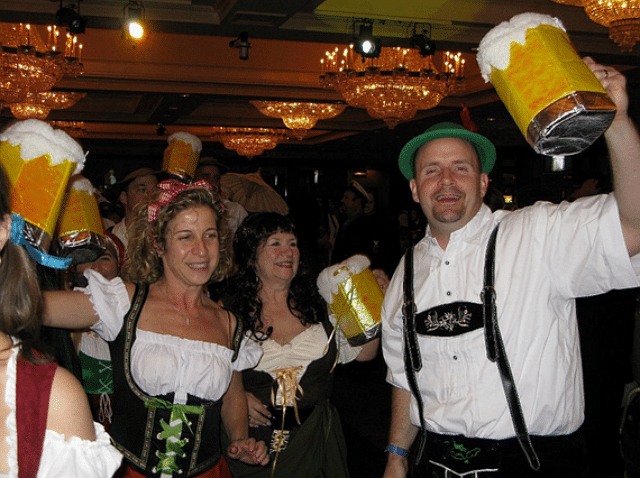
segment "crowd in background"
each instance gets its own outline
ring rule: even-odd
[[[376,206],[377,195],[355,180],[346,180],[340,198],[313,198],[286,205],[289,213],[245,205],[224,186],[223,178],[231,169],[213,157],[202,156],[193,178],[177,178],[160,171],[159,163],[129,170],[97,199],[104,229],[104,249],[89,260],[76,259],[64,273],[37,266],[9,241],[12,228],[7,180],[0,174],[0,278],[19,270],[20,293],[13,298],[4,291],[0,295],[2,309],[22,309],[21,296],[31,297],[30,309],[0,334],[6,387],[10,385],[15,361],[48,373],[46,387],[61,404],[79,404],[70,416],[66,407],[49,407],[41,466],[49,470],[36,476],[142,476],[255,477],[381,477],[392,460],[409,452],[388,439],[399,409],[392,401],[399,383],[391,381],[378,334],[357,343],[346,336],[315,282],[325,268],[364,255],[383,297],[389,290],[400,304],[399,279],[391,280],[406,250],[424,243],[428,225],[420,208],[412,204],[394,214],[383,214]],[[626,389],[640,382],[631,358],[640,350],[637,288],[577,299],[577,315],[584,376],[585,420],[580,430],[586,441],[589,476],[621,477],[634,466],[637,435],[628,431],[620,454],[620,419],[634,416],[634,409],[623,409]],[[486,155],[468,161],[478,161],[479,215],[527,207],[525,195],[514,201],[489,185]],[[567,198],[567,203],[600,194],[594,201],[611,202],[610,188],[590,177]],[[460,140],[489,141],[448,126],[434,125],[450,133],[435,147],[474,150]],[[426,160],[413,151],[405,177],[409,179],[415,202],[425,201],[416,183],[413,161]],[[76,470],[56,475],[55,453],[75,456]],[[44,322],[45,352],[32,352],[32,343]],[[70,450],[57,439],[65,434],[79,437]],[[556,205],[538,203],[535,208],[555,212]],[[10,456],[15,445],[0,448]],[[44,291],[32,290],[36,280]]]

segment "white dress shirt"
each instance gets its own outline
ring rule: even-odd
[[[485,204],[466,226],[452,234],[446,249],[442,249],[430,232],[414,248],[414,288],[417,311],[421,312],[438,305],[459,301],[481,303],[485,254],[488,239],[496,223],[501,223],[496,246],[496,288],[498,320],[529,432],[538,435],[561,435],[576,431],[584,420],[584,393],[574,297],[596,295],[612,289],[636,287],[640,284],[640,255],[629,259],[622,233],[617,206],[613,195],[601,195],[561,204],[540,203],[513,212],[501,211],[492,212]],[[497,365],[487,360],[483,332],[482,328],[454,337],[417,336],[423,363],[417,379],[423,400],[427,430],[443,434],[462,434],[469,437],[504,439],[515,435]],[[396,387],[409,390],[403,365],[402,314],[404,261],[400,262],[390,285],[382,309],[383,326],[382,343],[385,359],[389,368],[387,380]],[[411,422],[419,426],[416,401],[412,397]]]

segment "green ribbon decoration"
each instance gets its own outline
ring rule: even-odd
[[[187,418],[187,414],[203,415],[204,411],[202,406],[174,404],[160,398],[155,397],[145,401],[145,407],[150,408],[171,409],[171,414],[168,424],[163,420],[159,421],[163,431],[159,435],[160,439],[165,441],[166,452],[158,452],[159,463],[156,468],[166,474],[172,474],[179,471],[176,461],[176,458],[184,456],[183,448],[188,441],[185,439],[181,439],[184,424],[192,435],[194,435]]]

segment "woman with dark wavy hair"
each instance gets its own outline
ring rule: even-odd
[[[7,424],[0,433],[0,477],[32,476],[39,478],[70,477],[95,478],[109,478],[121,462],[121,456],[110,444],[109,438],[101,425],[93,423],[88,402],[81,385],[73,375],[53,362],[39,347],[38,339],[42,318],[43,303],[35,267],[24,249],[13,242],[19,242],[21,232],[16,223],[13,228],[7,177],[0,166],[0,396],[5,398],[0,404],[0,422]]]
[[[333,326],[327,317],[327,307],[317,291],[314,280],[301,264],[295,228],[290,219],[275,213],[257,213],[247,217],[236,231],[233,242],[237,272],[225,303],[243,323],[248,335],[262,347],[264,353],[256,368],[242,372],[248,404],[250,435],[269,444],[273,470],[268,467],[249,467],[237,462],[229,463],[233,477],[269,477],[273,471],[277,478],[348,477],[344,439],[337,412],[330,401],[333,368],[338,361],[372,359],[377,352],[378,340],[369,343],[349,356],[337,347]]]
[[[260,348],[244,337],[235,317],[210,299],[206,293],[207,283],[224,277],[231,264],[226,245],[221,202],[208,183],[201,181],[189,185],[171,180],[158,183],[159,193],[141,208],[132,226],[122,277],[108,281],[94,271],[87,271],[89,286],[82,292],[49,292],[45,295],[48,324],[73,328],[90,327],[110,343],[114,380],[114,408],[110,433],[117,447],[124,454],[126,467],[119,477],[184,477],[218,478],[231,476],[221,452],[219,437],[221,424],[231,440],[226,449],[228,458],[255,465],[268,462],[265,445],[248,436],[247,407],[240,371],[256,364],[261,354]]]

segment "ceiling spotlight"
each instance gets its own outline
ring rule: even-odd
[[[430,37],[423,33],[424,34],[414,34],[411,38],[411,43],[412,47],[418,48],[421,56],[424,57],[429,56],[434,54],[436,50],[436,46],[434,42],[430,39]]]
[[[372,30],[373,26],[372,24],[365,24],[360,26],[359,35],[354,41],[354,50],[364,58],[375,58],[379,57],[381,50],[381,41],[373,36]]]
[[[143,24],[144,18],[144,5],[140,2],[131,0],[123,7],[123,37],[128,38],[134,41],[138,41],[142,39],[145,33]]]
[[[80,15],[79,10],[80,0],[78,0],[78,6],[77,4],[78,11],[75,10],[76,6],[72,4],[67,7],[62,7],[62,0],[60,2],[60,9],[57,11],[56,16],[57,24],[60,26],[66,27],[71,34],[84,34],[87,21],[87,18]]]
[[[238,37],[234,41],[229,42],[229,46],[233,48],[239,48],[239,57],[242,61],[248,59],[249,55],[249,48],[252,46],[248,40],[248,32],[245,31],[240,33]]]

